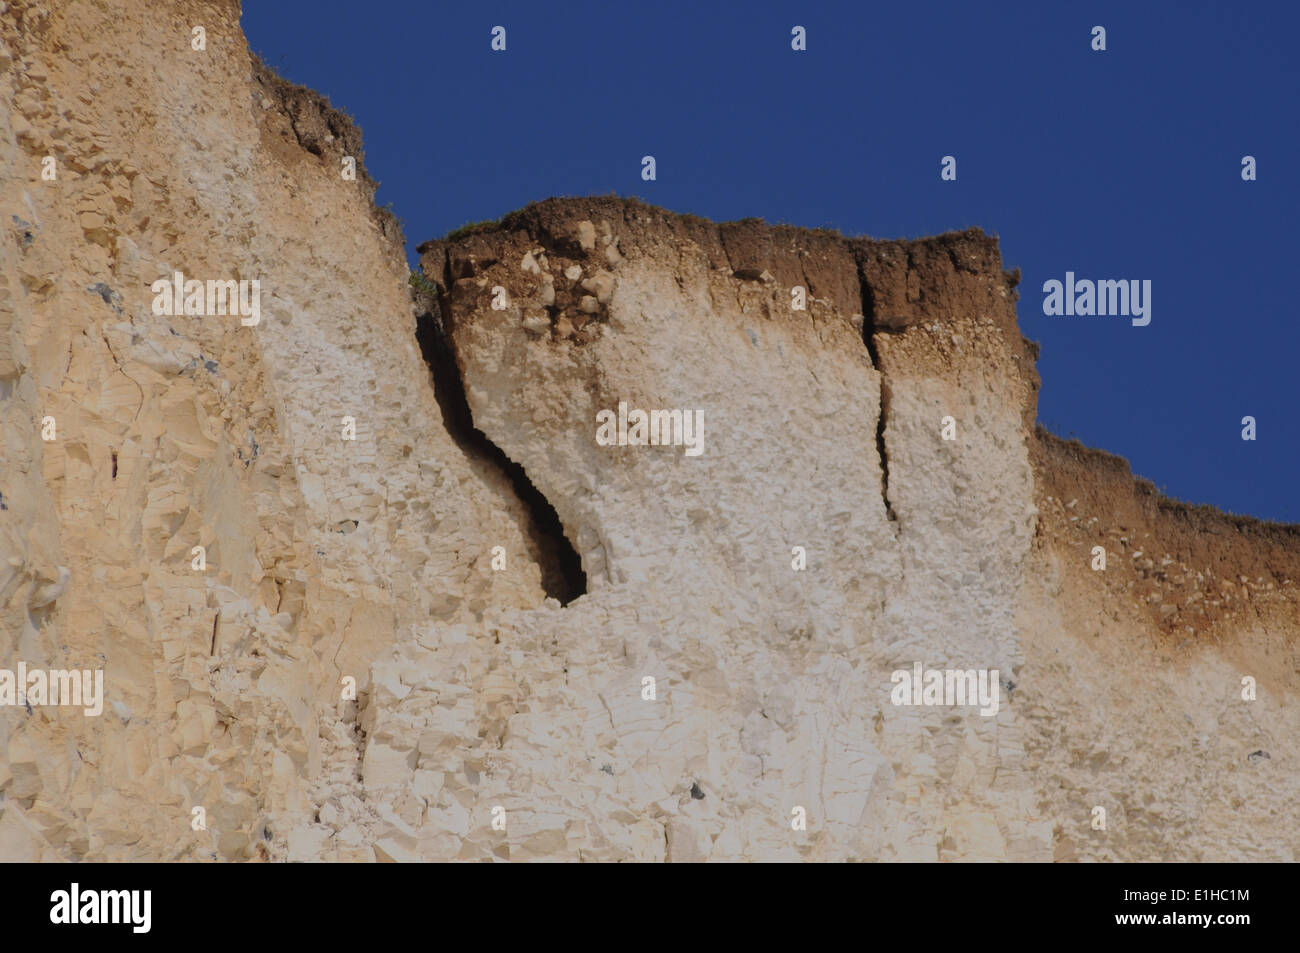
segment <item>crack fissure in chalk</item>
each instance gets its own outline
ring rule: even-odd
[[[587,592],[587,579],[579,556],[567,537],[555,508],[533,484],[520,464],[512,460],[474,424],[452,339],[442,320],[446,310],[441,294],[420,296],[422,307],[417,308],[417,340],[432,374],[435,394],[450,435],[471,458],[496,469],[508,479],[516,496],[528,512],[530,524],[527,528],[541,572],[543,590],[565,606]]]
[[[876,326],[875,299],[873,291],[863,271],[860,267],[858,275],[860,289],[863,321],[862,328],[862,338],[873,367],[880,376],[879,411],[876,432],[876,439],[881,471],[881,491],[887,517],[892,523],[897,521],[889,496],[889,467],[886,440],[886,430],[889,401],[888,380],[883,370],[875,340]]]

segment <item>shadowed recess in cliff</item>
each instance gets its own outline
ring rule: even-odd
[[[542,586],[547,595],[566,605],[587,592],[587,580],[578,555],[566,536],[556,510],[528,478],[523,467],[512,460],[474,425],[451,340],[443,331],[438,302],[431,296],[424,296],[417,320],[417,340],[432,374],[435,392],[448,432],[467,455],[500,471],[510,482],[516,495],[528,512],[530,525],[524,528],[535,547],[534,556],[540,565]]]

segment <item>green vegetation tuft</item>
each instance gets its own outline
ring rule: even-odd
[[[499,220],[483,220],[475,222],[469,222],[448,233],[443,240],[448,241],[455,241],[477,232],[488,231],[496,228],[501,224]]]
[[[425,294],[435,296],[439,294],[441,290],[440,286],[436,282],[430,281],[419,268],[411,270],[408,280],[408,285],[418,294]]]

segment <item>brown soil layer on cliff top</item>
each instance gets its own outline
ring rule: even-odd
[[[477,255],[494,260],[504,235],[521,235],[545,249],[571,259],[587,256],[573,227],[580,221],[620,223],[619,248],[624,257],[690,242],[702,249],[713,269],[727,269],[744,278],[756,280],[766,271],[779,283],[804,286],[811,297],[864,303],[874,313],[876,330],[900,331],[914,324],[970,310],[973,283],[995,277],[1013,303],[1020,272],[1003,273],[997,238],[976,228],[913,240],[878,240],[864,237],[848,238],[835,231],[769,224],[754,218],[722,223],[653,206],[633,198],[603,197],[549,198],[510,213],[497,222],[479,223],[417,246],[420,254],[436,261],[454,249],[464,261]],[[857,283],[859,271],[869,284],[865,298]]]
[[[1094,547],[1102,546],[1106,554],[1106,570],[1091,573],[1113,596],[1143,607],[1158,630],[1173,638],[1218,636],[1230,631],[1243,632],[1255,625],[1278,631],[1300,630],[1300,526],[1267,522],[1250,517],[1227,514],[1211,506],[1186,504],[1164,496],[1147,480],[1133,475],[1125,459],[1052,435],[1040,425],[1030,448],[1036,474],[1040,536],[1051,540],[1060,556],[1080,568],[1093,566]]]
[[[602,256],[599,248],[584,248],[577,225],[609,223],[617,235],[617,248],[622,258],[650,257],[664,262],[679,257],[683,248],[697,247],[711,269],[728,271],[738,279],[806,289],[808,298],[833,302],[843,315],[863,314],[866,334],[901,333],[920,324],[949,325],[955,316],[986,318],[1003,331],[1010,352],[1035,391],[1037,346],[1020,336],[1015,317],[1019,271],[1003,272],[998,240],[977,228],[913,240],[850,239],[833,230],[769,224],[754,218],[722,223],[658,208],[631,197],[548,198],[508,214],[499,221],[469,226],[418,246],[425,273],[450,289],[456,280],[480,276],[506,255],[522,254],[526,246],[538,247],[551,256],[576,261]],[[1031,426],[1037,408],[1026,407],[1026,426]]]

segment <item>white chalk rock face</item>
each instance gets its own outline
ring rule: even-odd
[[[9,3],[0,16],[0,193],[0,847],[0,861],[831,860],[1295,860],[1299,761],[1300,533],[1162,499],[1119,460],[1036,430],[1037,351],[1015,324],[1016,274],[1004,273],[996,242],[977,230],[900,243],[745,222],[720,225],[616,199],[549,200],[421,247],[423,275],[410,276],[395,219],[375,209],[362,155],[359,132],[318,95],[278,78],[232,41],[183,60],[147,0],[59,7]],[[184,281],[258,283],[258,313],[187,313],[154,297],[180,271]],[[51,702],[73,672],[102,675],[103,697],[79,707]],[[237,10],[202,5],[208,36],[240,37]],[[26,174],[58,156],[58,185]]]
[[[573,856],[573,817],[582,816],[581,856],[593,859],[637,856],[644,821],[664,826],[666,859],[1038,860],[1143,856],[1139,840],[1090,838],[1093,807],[1129,784],[1140,788],[1192,781],[1194,768],[1131,755],[1122,781],[1100,786],[1108,793],[1063,797],[1039,771],[1073,730],[1050,714],[1075,700],[1055,661],[1064,646],[1079,650],[1075,626],[1103,612],[1107,596],[1057,601],[1062,547],[1070,578],[1091,583],[1087,560],[1067,532],[1045,540],[1038,518],[1045,486],[1069,479],[1060,442],[1034,431],[1037,356],[1015,326],[1015,277],[1003,272],[995,241],[975,231],[909,243],[868,241],[746,223],[717,226],[614,200],[567,200],[532,205],[491,230],[422,247],[424,270],[443,282],[442,315],[475,422],[550,502],[586,574],[586,593],[563,609],[511,614],[503,624],[530,645],[550,646],[564,677],[547,686],[545,719],[530,714],[526,743],[507,724],[494,759],[498,801],[517,799],[522,781],[559,810],[551,836]],[[1112,526],[1116,498],[1130,511],[1122,520],[1168,538],[1187,535],[1186,521],[1151,513],[1130,479],[1095,509]],[[601,243],[620,248],[608,297],[594,313],[577,277],[601,266]],[[569,283],[542,284],[503,265],[537,243]],[[570,783],[595,772],[594,785],[620,807],[615,816],[582,811],[585,786]],[[1127,642],[1165,631],[1164,617],[1128,620]],[[1294,536],[1263,544],[1266,560],[1295,559]],[[547,313],[551,333],[520,329],[520,313]],[[1165,714],[1128,733],[1174,731],[1177,723]],[[1276,698],[1267,706],[1275,728],[1293,723]],[[511,309],[492,310],[490,290],[508,287]],[[1276,606],[1294,628],[1293,588]],[[1090,667],[1094,679],[1122,677],[1104,663]]]

